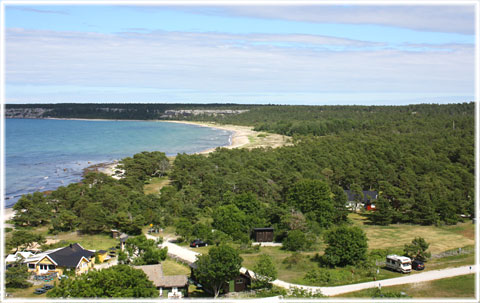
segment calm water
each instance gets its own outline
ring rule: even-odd
[[[108,162],[126,157],[142,151],[161,151],[170,156],[179,153],[193,153],[219,146],[224,146],[229,144],[231,132],[227,131],[197,126],[164,122],[124,121],[95,121],[59,120],[10,119],[5,119],[5,160],[6,176],[5,203],[6,207],[13,205],[22,194],[55,189],[61,186],[80,181],[84,168],[97,163]]]

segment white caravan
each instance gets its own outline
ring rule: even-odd
[[[412,268],[411,263],[412,265],[412,262],[410,258],[404,256],[392,255],[388,255],[386,258],[386,267],[390,269],[404,273],[410,273]]]

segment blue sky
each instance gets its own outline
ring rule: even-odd
[[[19,5],[7,5],[5,12],[6,42],[6,103],[109,102],[267,103],[282,104],[392,104],[466,102],[474,99],[475,10],[473,5],[444,6],[380,5],[241,6],[189,6]]]

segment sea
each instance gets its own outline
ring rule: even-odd
[[[5,119],[5,207],[11,207],[22,195],[39,191],[54,190],[58,187],[81,181],[84,169],[95,164],[108,163],[128,157],[143,151],[160,151],[165,153],[169,156],[185,153],[190,154],[217,147],[230,145],[232,132],[213,128],[187,124],[151,121],[124,121],[78,120],[29,119]]]

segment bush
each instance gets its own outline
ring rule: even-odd
[[[331,266],[339,266],[354,265],[366,259],[367,247],[367,238],[363,230],[358,227],[340,226],[329,231],[325,236],[326,243],[328,244],[323,257],[325,263]]]
[[[299,230],[293,230],[289,232],[288,232],[287,236],[283,241],[282,245],[283,249],[291,251],[298,251],[305,250],[309,248],[313,245],[312,241],[307,239],[306,234]]]
[[[330,283],[332,281],[332,277],[330,273],[331,272],[326,269],[322,268],[314,268],[307,272],[307,273],[304,278],[309,282],[312,283],[317,284],[322,283],[322,284],[326,283]]]
[[[284,297],[291,298],[324,298],[325,296],[319,291],[313,291],[306,289],[294,287],[292,288],[290,288],[290,293],[286,296]]]
[[[287,295],[287,291],[285,289],[274,286],[272,288],[266,289],[261,289],[256,291],[256,297],[262,298],[267,297],[281,296],[285,296]]]

